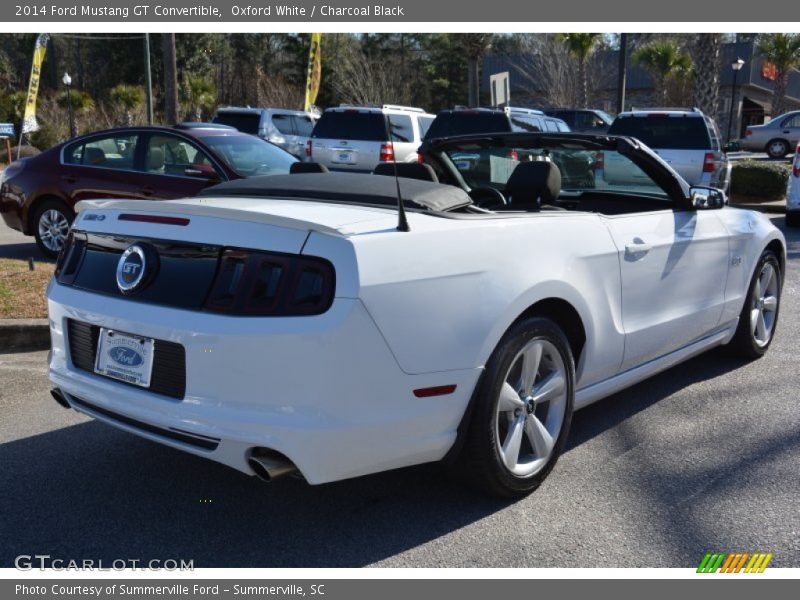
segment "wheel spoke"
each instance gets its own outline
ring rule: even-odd
[[[771,264],[767,263],[764,267],[758,281],[759,293],[759,297],[765,295],[774,276],[774,270]]]
[[[776,311],[778,304],[778,300],[776,296],[765,296],[763,304],[764,310],[772,312]]]
[[[512,470],[516,467],[519,460],[520,449],[523,435],[525,419],[522,417],[514,420],[510,427],[508,435],[502,447],[502,453],[504,462],[507,468]]]
[[[559,395],[564,390],[565,382],[563,376],[559,371],[554,371],[534,387],[533,398],[536,405],[549,401],[555,396]]]
[[[759,315],[756,323],[756,339],[762,342],[766,342],[768,338],[768,332],[764,318],[763,312],[759,311]]]
[[[513,411],[519,408],[524,408],[524,404],[517,392],[512,385],[507,382],[505,382],[501,388],[498,407],[501,412]]]
[[[538,458],[543,458],[549,455],[555,443],[552,437],[541,421],[532,414],[525,418],[525,432]]]
[[[543,351],[543,347],[541,343],[534,343],[523,353],[522,358],[521,386],[524,394],[529,394],[532,390],[536,375],[537,375]]]
[[[758,321],[761,316],[761,309],[755,308],[751,310],[750,324],[751,328],[751,334],[756,337],[756,332]]]

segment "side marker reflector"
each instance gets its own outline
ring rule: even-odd
[[[416,397],[420,398],[438,396],[451,394],[455,391],[457,386],[454,384],[452,385],[447,385],[424,388],[417,389],[413,392]]]

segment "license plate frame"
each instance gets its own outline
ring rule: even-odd
[[[151,383],[155,349],[155,339],[100,327],[96,354],[94,372],[100,375],[144,388],[149,388]]]

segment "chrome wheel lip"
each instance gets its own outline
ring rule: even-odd
[[[500,460],[510,473],[518,477],[531,477],[543,469],[552,457],[565,420],[568,400],[568,383],[566,366],[563,358],[553,343],[543,338],[533,338],[515,355],[507,370],[496,406],[495,423],[495,435],[497,450]]]
[[[750,301],[750,320],[751,334],[756,345],[761,348],[766,347],[772,339],[780,301],[780,294],[778,276],[773,263],[767,262],[763,265],[756,278]]]
[[[57,209],[47,209],[40,215],[37,227],[40,241],[47,250],[57,253],[62,250],[68,234],[70,225],[65,215]]]

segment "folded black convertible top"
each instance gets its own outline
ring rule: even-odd
[[[306,174],[276,175],[248,178],[222,183],[204,190],[198,195],[204,197],[237,196],[273,198],[296,198],[300,199],[391,206],[397,206],[397,189],[394,177],[368,174],[333,173],[310,173]],[[403,201],[435,211],[448,211],[471,204],[471,198],[462,190],[453,186],[402,177],[398,180]]]

